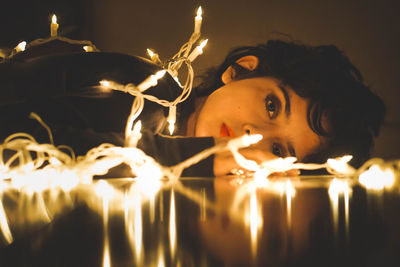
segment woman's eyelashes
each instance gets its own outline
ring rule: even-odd
[[[269,118],[271,119],[275,119],[279,113],[281,106],[279,99],[274,95],[272,93],[265,98],[265,107]]]
[[[284,148],[281,144],[277,143],[273,143],[272,146],[272,154],[273,154],[279,157],[286,157],[286,152]]]

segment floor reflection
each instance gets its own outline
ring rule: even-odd
[[[365,189],[349,179],[316,176],[296,178],[271,178],[263,184],[254,184],[252,179],[236,177],[209,179],[191,178],[181,179],[178,183],[162,182],[154,194],[142,194],[135,179],[111,179],[98,182],[94,185],[80,186],[69,192],[56,195],[50,191],[28,194],[17,191],[4,191],[2,198],[3,212],[0,256],[5,266],[339,266],[400,266],[400,234],[398,229],[400,224],[400,195],[396,189],[390,191]]]

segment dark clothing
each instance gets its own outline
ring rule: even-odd
[[[53,55],[21,60],[11,59],[0,64],[0,121],[1,125],[0,136],[1,140],[14,132],[26,132],[33,135],[40,143],[49,142],[46,130],[37,122],[29,118],[30,112],[35,112],[49,125],[52,130],[56,146],[61,144],[71,146],[78,155],[84,154],[90,149],[104,143],[112,143],[123,147],[125,126],[134,97],[128,94],[114,91],[108,92],[103,92],[98,88],[100,79],[110,80],[123,84],[131,83],[138,84],[150,75],[158,71],[159,67],[144,59],[116,53],[95,53],[78,53],[59,55]],[[166,117],[168,113],[168,109],[146,100],[143,112],[139,118],[143,125],[143,137],[138,145],[143,150],[162,164],[168,166],[176,164],[214,144],[213,138],[177,138],[163,135],[166,127]],[[159,82],[157,86],[149,89],[144,93],[153,95],[161,99],[173,100],[181,93],[181,89],[167,73]],[[213,158],[211,157],[185,171],[183,176],[213,176]],[[178,105],[177,125],[182,125],[193,108],[193,100]]]

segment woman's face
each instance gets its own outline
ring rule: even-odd
[[[287,87],[282,87],[276,79],[267,77],[259,77],[239,80],[234,80],[230,81],[223,86],[212,93],[206,100],[199,112],[195,128],[195,136],[231,137],[235,137],[247,134],[261,134],[264,138],[257,146],[266,154],[268,158],[294,156],[301,160],[321,144],[321,138],[309,127],[307,119],[307,110],[308,104],[306,100],[298,96],[294,91]]]

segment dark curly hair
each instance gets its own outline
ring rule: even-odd
[[[324,162],[327,158],[340,156],[351,153],[354,157],[351,163],[356,168],[369,158],[374,136],[378,135],[380,127],[383,122],[386,111],[383,101],[364,84],[361,73],[337,47],[332,45],[312,46],[280,40],[270,40],[265,44],[235,48],[229,53],[222,64],[218,68],[210,69],[203,77],[202,82],[197,89],[197,94],[201,96],[208,95],[223,85],[221,78],[224,71],[230,66],[234,68],[237,80],[263,76],[273,77],[279,80],[283,85],[291,87],[296,94],[308,100],[309,104],[307,113],[309,126],[318,135],[326,137],[328,143],[305,158],[303,162]],[[252,71],[245,69],[235,62],[240,58],[247,55],[253,55],[259,58],[259,63],[256,69]],[[322,115],[328,119],[329,129],[324,129],[321,124]]]

